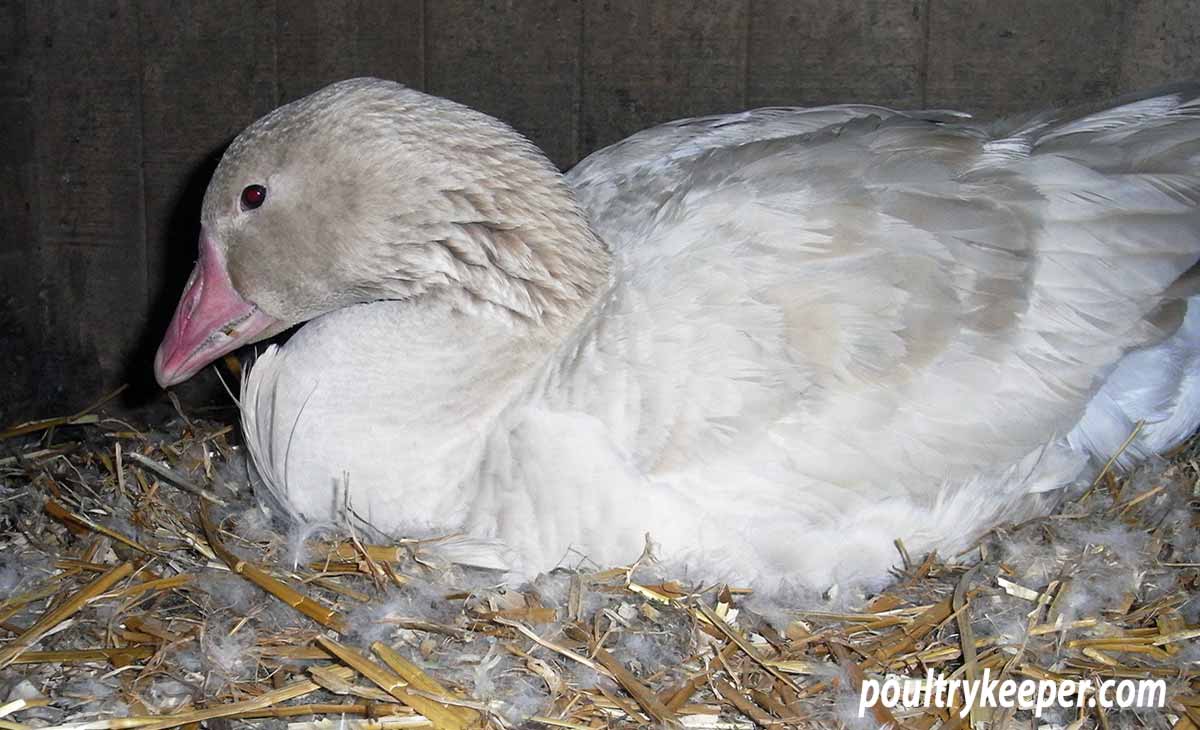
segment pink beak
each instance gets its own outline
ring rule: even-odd
[[[155,377],[163,388],[185,381],[209,363],[236,348],[279,330],[280,322],[259,310],[257,306],[246,300],[234,289],[222,254],[202,228],[199,240],[199,257],[155,358]]]

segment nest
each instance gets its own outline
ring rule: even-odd
[[[994,530],[963,556],[911,556],[900,542],[893,584],[873,595],[758,596],[737,586],[689,584],[661,574],[648,554],[630,565],[604,570],[557,570],[519,588],[497,585],[498,576],[439,560],[436,538],[387,540],[346,527],[286,532],[256,509],[233,426],[183,415],[153,431],[86,412],[0,431],[0,730],[233,727],[248,724],[295,728],[625,727],[655,725],[700,728],[847,727],[1141,727],[1191,730],[1200,727],[1197,522],[1194,508],[1200,463],[1194,442],[1167,461],[1118,478],[1109,471],[1049,517]],[[858,717],[861,682],[892,676],[924,678],[931,669],[948,677],[1062,679],[1162,678],[1168,685],[1168,707],[1138,711],[1083,707],[1059,708],[1035,719],[1029,709],[950,708],[872,709]]]

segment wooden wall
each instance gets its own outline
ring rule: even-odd
[[[0,422],[77,408],[119,382],[135,383],[134,398],[153,394],[149,361],[193,258],[200,196],[223,147],[242,127],[275,106],[339,78],[368,74],[387,77],[467,103],[505,119],[534,139],[564,168],[590,151],[653,123],[678,117],[765,105],[864,101],[904,107],[952,107],[991,115],[1104,96],[1200,74],[1200,3],[1181,0],[0,0],[0,341]]]

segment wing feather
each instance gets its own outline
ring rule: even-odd
[[[598,407],[617,420],[639,424],[626,447],[645,468],[667,473],[766,441],[783,444],[790,464],[816,477],[843,481],[925,477],[930,487],[1020,459],[1077,424],[1093,391],[1126,352],[1162,341],[1179,322],[1160,315],[1174,283],[1200,259],[1200,108],[1193,92],[1171,92],[1074,117],[1066,113],[992,125],[865,107],[775,110],[688,121],[649,130],[589,158],[569,176],[592,220],[616,253],[624,279],[605,307],[605,328],[587,334],[596,357],[583,367],[565,363],[561,377],[581,384],[605,370],[624,372],[626,398],[591,406],[582,384],[571,407]],[[651,340],[630,341],[630,332],[653,333]],[[606,368],[606,357],[631,367]]]

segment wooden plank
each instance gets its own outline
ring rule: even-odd
[[[398,81],[415,88],[424,89],[426,85],[425,51],[425,15],[429,4],[416,0],[359,0],[357,10],[358,28],[355,37],[355,63],[351,75],[359,76],[368,75]]]
[[[141,5],[145,179],[145,203],[147,214],[148,322],[129,378],[142,394],[155,393],[151,359],[172,314],[194,260],[202,198],[213,171],[226,145],[241,129],[276,106],[273,1],[250,3],[239,0],[211,0],[201,3],[175,0]],[[219,392],[219,386],[207,371],[199,382],[210,381],[207,393]]]
[[[37,359],[43,341],[36,287],[38,254],[34,216],[34,190],[33,127],[27,25],[23,0],[3,0],[0,4],[0,118],[5,120],[5,133],[0,136],[0,371],[9,375],[0,381],[0,426],[41,414],[35,406]]]
[[[1200,77],[1200,54],[1196,53],[1200,45],[1200,4],[1192,0],[1141,0],[1129,8],[1121,57],[1120,90],[1124,92],[1139,90],[1174,81],[1194,80]]]
[[[749,28],[749,48],[748,107],[784,105],[810,106],[848,102],[871,103],[898,108],[920,107],[926,1],[900,2],[893,0],[755,0]]]
[[[31,102],[27,99],[0,98],[0,118],[7,120],[5,133],[0,136],[0,371],[7,375],[0,380],[0,429],[17,421],[47,415],[37,406],[42,354],[45,346],[37,284],[41,269],[33,216],[34,196],[34,143]]]
[[[1032,111],[1047,107],[1106,98],[1117,91],[1124,4],[1121,0],[964,0],[960,2],[937,2],[931,3],[926,106],[942,108],[955,108],[988,116]]]
[[[510,0],[458,0],[429,4],[426,26],[428,92],[458,101],[504,120],[538,144],[556,164],[566,167],[578,161],[577,136],[581,39],[583,12],[580,0],[530,0],[513,4]]]
[[[27,97],[30,92],[30,76],[28,60],[29,43],[25,9],[26,0],[0,0],[0,98]]]
[[[276,40],[278,52],[278,89],[280,102],[286,102],[306,95],[334,81],[357,76],[375,76],[398,81],[417,88],[424,88],[423,7],[421,0],[290,0],[279,3],[276,12]]]
[[[148,161],[172,161],[184,157],[193,159],[228,140],[247,124],[276,106],[273,30],[270,23],[273,1],[249,3],[237,0],[207,0],[203,3],[175,0],[143,4],[141,14],[146,130],[146,157]]]
[[[584,7],[581,151],[585,154],[654,124],[688,116],[736,111],[745,107],[747,31],[749,17],[747,0],[587,0]]]
[[[39,407],[52,412],[85,405],[120,380],[142,331],[146,306],[146,269],[141,170],[140,55],[136,7],[132,0],[97,1],[84,6],[68,0],[49,0],[27,4],[34,57],[33,92],[35,183],[42,269],[38,295],[43,303],[43,345],[37,356],[44,370],[36,375],[55,387],[40,393]]]

